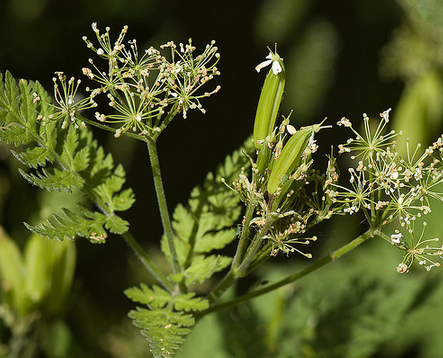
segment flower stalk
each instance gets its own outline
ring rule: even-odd
[[[256,290],[237,297],[231,300],[221,303],[213,305],[198,316],[200,318],[207,314],[227,308],[232,307],[240,303],[260,296],[275,290],[288,284],[295,282],[311,273],[316,271],[339,258],[350,252],[371,238],[377,235],[378,231],[370,229],[365,232],[347,244],[327,255],[296,273],[292,274],[273,284],[267,286],[261,289]],[[233,274],[229,275],[225,279],[226,283],[232,284],[234,280]],[[219,292],[214,290],[214,294],[211,298]]]
[[[156,193],[162,224],[166,238],[169,252],[174,274],[177,274],[183,271],[179,262],[175,246],[171,220],[168,208],[161,172],[156,142],[150,139],[147,144],[150,160]]]

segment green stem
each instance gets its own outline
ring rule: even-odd
[[[160,269],[154,264],[143,249],[138,243],[130,232],[127,232],[122,235],[128,245],[132,249],[139,259],[152,275],[157,281],[161,285],[171,293],[174,289],[174,283],[170,282]]]
[[[106,131],[111,132],[115,134],[116,130],[116,129],[105,124],[103,124],[95,120],[92,120],[77,114],[77,118],[83,122]],[[149,140],[144,136],[128,132],[126,132],[123,134],[131,138],[146,142]]]
[[[182,271],[178,258],[175,246],[172,225],[167,205],[166,197],[161,174],[156,142],[152,140],[147,141],[147,142],[154,182],[159,208],[162,223],[167,243],[174,274],[181,273]]]
[[[210,303],[214,302],[239,278],[246,276],[250,271],[252,264],[255,269],[256,265],[257,253],[262,243],[264,235],[266,235],[272,225],[274,221],[270,219],[262,228],[262,229],[256,236],[250,246],[246,255],[245,259],[236,267],[232,264],[231,269],[207,297]],[[263,259],[263,251],[258,256]]]
[[[369,239],[377,234],[374,230],[369,229],[364,233],[345,245],[319,260],[298,272],[287,277],[273,284],[258,290],[253,291],[225,302],[212,306],[200,314],[199,318],[209,313],[234,306],[244,301],[266,294],[283,286],[294,282],[321,268],[327,264],[341,257],[354,249]]]
[[[232,266],[235,270],[239,266],[242,261],[249,242],[250,222],[252,219],[255,209],[256,205],[249,204],[247,207],[244,219],[244,223],[239,241],[235,255],[233,261]]]
[[[274,220],[268,218],[266,222],[254,239],[249,247],[245,258],[242,262],[238,268],[233,268],[234,272],[237,276],[241,277],[245,276],[251,263],[254,259],[263,242],[263,238],[269,231],[272,225],[274,224]]]

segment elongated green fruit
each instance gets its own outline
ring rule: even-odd
[[[253,139],[254,144],[258,150],[267,136],[271,134],[274,128],[276,119],[284,91],[286,76],[285,69],[282,60],[278,54],[271,52],[267,58],[269,59],[256,67],[258,72],[265,65],[271,64],[271,68],[266,77],[261,93],[258,105],[254,124]]]
[[[320,129],[321,124],[311,126],[302,128],[295,133],[287,142],[283,147],[282,151],[272,169],[269,179],[267,188],[269,193],[273,194],[280,185],[282,179],[285,174],[290,174],[301,162],[301,156],[308,145],[312,135]]]
[[[24,287],[24,267],[21,253],[19,248],[15,242],[7,236],[2,227],[0,227],[0,280],[3,286],[10,295],[12,299],[12,303],[17,311],[22,314],[26,314],[27,305]]]
[[[259,149],[256,162],[257,168],[257,174],[262,175],[265,170],[268,166],[269,162],[271,158],[272,151],[267,140],[266,139],[263,143],[262,147]]]

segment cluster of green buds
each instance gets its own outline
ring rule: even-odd
[[[74,242],[67,240],[60,242],[55,242],[33,234],[28,239],[22,253],[16,242],[7,235],[4,229],[0,227],[0,281],[1,287],[0,294],[2,303],[6,304],[6,308],[16,317],[22,317],[34,311],[44,311],[49,315],[60,314],[65,308],[74,277],[76,258],[76,248]]]

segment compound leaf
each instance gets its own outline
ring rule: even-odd
[[[232,182],[237,175],[241,172],[242,168],[247,168],[250,164],[248,156],[243,152],[251,152],[253,148],[252,142],[249,138],[242,147],[226,158],[214,173],[209,173],[202,186],[195,187],[192,191],[187,205],[178,204],[173,213],[173,226],[175,233],[175,246],[180,263],[185,270],[186,281],[188,284],[197,281],[202,282],[213,274],[229,265],[229,258],[217,255],[210,255],[213,251],[222,249],[235,239],[237,231],[235,227],[239,219],[241,211],[238,195],[222,182],[222,178],[227,182]],[[168,249],[164,237],[162,243],[162,251],[169,257]],[[184,275],[176,275],[171,279],[180,280]],[[205,272],[205,264],[208,265]]]
[[[135,302],[143,304],[148,308],[137,307],[135,310],[130,311],[129,317],[133,319],[133,324],[140,328],[141,332],[147,339],[154,357],[161,357],[168,358],[172,357],[175,351],[179,349],[185,338],[190,332],[190,328],[196,323],[192,313],[200,311],[208,308],[208,302],[201,298],[195,297],[195,293],[179,294],[171,294],[159,287],[155,285],[151,288],[144,284],[141,284],[140,288],[134,287],[125,290],[126,296]]]
[[[124,168],[120,165],[115,167],[111,154],[105,155],[104,151],[93,138],[91,132],[74,118],[67,121],[61,115],[54,115],[58,108],[51,103],[51,97],[38,82],[22,80],[16,81],[8,71],[4,76],[0,73],[0,139],[16,147],[20,146],[20,150],[12,150],[13,155],[30,170],[18,169],[23,177],[32,184],[50,191],[63,191],[72,192],[78,190],[82,192],[84,200],[93,203],[97,209],[91,209],[92,205],[79,205],[77,213],[63,208],[59,214],[54,214],[43,222],[34,226],[26,224],[29,229],[41,235],[61,239],[78,236],[87,237],[93,242],[102,241],[107,237],[107,230],[113,233],[125,233],[130,223],[117,216],[116,211],[128,210],[134,202],[134,196],[131,189],[122,190],[126,180]]]

